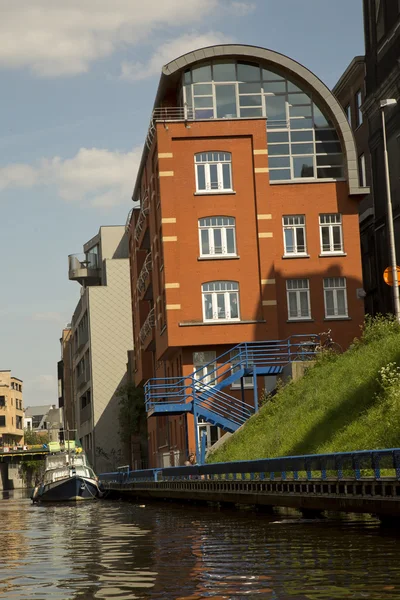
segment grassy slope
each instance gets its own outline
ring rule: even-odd
[[[400,363],[400,333],[389,329],[383,338],[361,344],[332,360],[325,360],[310,369],[302,380],[286,386],[270,401],[218,450],[211,455],[208,462],[215,462],[301,454],[395,447],[400,446],[400,404],[397,400],[397,394],[380,395],[379,370],[390,362]]]

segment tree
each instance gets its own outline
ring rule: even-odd
[[[24,429],[24,443],[27,445],[40,445],[49,443],[49,436],[48,432],[40,433],[31,429]]]
[[[125,457],[129,463],[131,463],[133,446],[133,439],[139,440],[140,448],[140,456],[135,457],[144,463],[147,456],[147,416],[145,408],[144,395],[143,388],[137,388],[133,383],[129,383],[119,387],[117,391],[117,395],[119,399],[119,423],[120,427],[119,434],[124,450]]]

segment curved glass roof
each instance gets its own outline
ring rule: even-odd
[[[340,140],[335,127],[316,101],[311,89],[289,78],[283,70],[267,68],[261,63],[245,62],[232,60],[218,61],[198,64],[183,72],[181,82],[182,86],[181,101],[189,119],[209,119],[266,118],[270,175],[271,182],[305,179],[316,180],[335,180],[344,178],[344,161]]]

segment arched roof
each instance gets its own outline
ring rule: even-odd
[[[183,55],[164,65],[155,101],[154,108],[159,107],[167,92],[174,89],[177,85],[183,71],[194,66],[199,63],[215,59],[229,59],[244,60],[250,62],[260,62],[284,71],[293,80],[312,92],[314,97],[330,118],[335,126],[341,139],[345,152],[349,190],[349,195],[365,195],[369,193],[369,188],[360,188],[359,182],[357,154],[354,136],[343,109],[336,98],[325,84],[314,74],[301,64],[287,56],[271,50],[255,46],[235,44],[224,44],[201,48]],[[138,188],[138,182],[135,183],[134,198]]]

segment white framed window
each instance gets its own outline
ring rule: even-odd
[[[199,219],[199,230],[200,256],[204,257],[224,255],[227,256],[236,256],[235,218],[229,217],[216,216]]]
[[[283,220],[284,254],[285,255],[306,255],[306,240],[305,219],[305,215],[284,215]]]
[[[231,354],[231,370],[232,374],[236,372],[241,368],[240,365],[238,354],[237,350],[233,350]],[[249,389],[253,389],[254,385],[254,380],[253,376],[244,376],[243,379],[243,384],[244,388]],[[231,386],[232,389],[241,389],[241,381],[237,380],[232,383]]]
[[[199,382],[200,380],[203,385],[213,385],[214,381],[216,377],[216,351],[200,351],[193,353],[193,365],[194,379]]]
[[[201,444],[202,436],[205,435],[206,437],[206,448],[210,448],[214,444],[222,437],[222,432],[217,426],[207,423],[202,417],[198,417],[197,424],[198,430],[199,452],[201,449]]]
[[[343,244],[342,221],[342,215],[337,213],[333,214],[321,214],[319,218],[320,224],[320,230],[321,252],[322,254],[343,253]]]
[[[362,103],[362,94],[361,90],[358,90],[355,96],[356,110],[356,128],[360,126],[363,122],[363,114],[361,109]]]
[[[359,178],[360,186],[364,188],[367,184],[366,183],[366,168],[365,155],[361,154],[358,159],[359,174]]]
[[[203,314],[204,322],[240,320],[239,305],[239,286],[237,282],[231,281],[214,281],[205,283],[202,286]]]
[[[310,298],[309,287],[309,279],[291,279],[286,282],[287,295],[288,315],[288,320],[296,320],[310,318],[311,316]]]
[[[182,99],[185,116],[191,119],[246,119],[267,117],[270,182],[280,182],[299,179],[322,180],[330,181],[344,178],[344,162],[340,140],[333,123],[314,97],[309,89],[303,89],[300,82],[288,79],[285,72],[274,68],[268,68],[263,64],[249,63],[227,59],[225,63],[220,59],[185,70],[182,79]]]
[[[223,193],[227,191],[233,191],[232,186],[231,154],[226,152],[205,152],[195,154],[195,165],[196,187],[196,192],[218,192]]]
[[[324,293],[325,315],[326,318],[334,318],[347,317],[348,315],[346,280],[344,277],[336,277],[332,278],[324,278]]]

